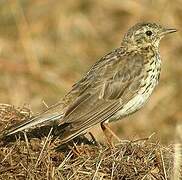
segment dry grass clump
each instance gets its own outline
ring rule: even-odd
[[[42,136],[32,138],[26,133],[17,135],[15,140],[10,138],[8,138],[1,140],[0,151],[0,179],[71,179],[95,179],[93,180],[102,179],[129,179],[133,180],[142,179],[169,179],[173,170],[173,148],[161,146],[158,142],[153,142],[148,138],[132,141],[125,141],[116,144],[114,149],[109,148],[107,145],[100,144],[93,139],[88,139],[81,137],[77,138],[74,142],[60,146],[59,146],[59,139],[53,140],[53,130],[51,127],[45,137],[45,131]],[[4,121],[3,117],[8,121],[14,119],[15,122],[25,118],[25,111],[15,109],[14,107],[7,105],[0,105],[0,113],[1,121]],[[1,122],[0,131],[4,129],[3,124]],[[39,136],[41,133],[41,127],[39,130]]]
[[[0,168],[0,179],[16,178],[19,179],[103,179],[138,179],[166,179],[170,177],[172,165],[172,153],[170,149],[162,147],[158,144],[147,141],[129,142],[116,145],[115,149],[111,149],[106,146],[101,145],[99,146],[82,144],[84,145],[76,145],[73,147],[67,147],[63,150],[57,150],[52,149],[51,140],[46,141],[46,138],[42,139],[33,139],[28,142],[18,140],[14,143],[12,143],[0,148],[0,159],[1,163]],[[162,159],[163,155],[165,156],[165,160]]]

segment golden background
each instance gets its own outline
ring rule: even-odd
[[[178,33],[170,35],[161,42],[160,50],[162,59],[162,66],[161,81],[147,104],[142,110],[127,118],[112,124],[121,139],[135,139],[141,137],[148,137],[154,132],[156,137],[164,143],[171,143],[175,141],[176,125],[180,124],[182,117],[182,11],[182,0],[139,0],[104,0],[100,1],[96,0],[62,0],[58,1],[54,0],[2,0],[0,3],[0,103],[6,103],[21,107],[25,104],[30,107],[35,112],[40,111],[44,106],[42,101],[49,105],[56,103],[89,68],[94,63],[104,55],[113,49],[119,46],[123,36],[127,29],[138,22],[145,21],[156,22],[170,28],[178,28]],[[98,138],[104,136],[100,133],[96,133]]]

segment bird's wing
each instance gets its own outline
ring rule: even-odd
[[[92,126],[100,122],[105,121],[109,119],[118,111],[122,109],[123,105],[130,101],[136,94],[140,87],[143,76],[144,59],[142,55],[138,54],[122,55],[118,55],[115,53],[114,57],[111,53],[111,57],[107,56],[107,58],[98,62],[90,71],[79,83],[74,86],[72,91],[69,93],[67,98],[76,92],[80,93],[77,97],[67,108],[67,110],[63,118],[62,122],[70,124],[67,129],[67,133],[62,136],[63,141],[68,141],[76,136],[80,133]]]

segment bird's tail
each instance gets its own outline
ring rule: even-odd
[[[44,124],[53,122],[54,121],[58,120],[62,118],[62,115],[60,114],[52,114],[48,116],[43,117],[45,116],[40,116],[32,117],[31,119],[23,121],[11,127],[5,131],[4,135],[7,136],[11,135],[24,130],[27,129],[31,128],[40,124]]]
[[[59,104],[55,104],[57,105],[52,106],[42,113],[31,118],[23,121],[12,126],[6,130],[5,131],[3,134],[3,136],[8,136],[16,133],[30,128],[35,127],[39,125],[41,126],[43,125],[52,124],[52,123],[61,119],[62,119],[63,115],[64,114],[60,111],[61,105]]]

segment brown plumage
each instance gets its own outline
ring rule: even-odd
[[[65,96],[62,101],[52,106],[44,112],[9,129],[5,134],[6,136],[35,126],[36,125],[43,125],[49,123],[56,122],[64,128],[64,133],[59,135],[63,143],[67,142],[80,134],[81,134],[91,127],[96,124],[119,119],[132,113],[138,110],[143,106],[150,96],[153,90],[157,84],[159,79],[161,62],[158,49],[159,43],[162,37],[169,33],[175,32],[175,29],[166,29],[161,26],[154,23],[138,23],[129,30],[124,37],[120,47],[114,50],[100,59],[99,61],[95,63],[84,77],[77,83],[73,86],[71,91],[67,94]]]

